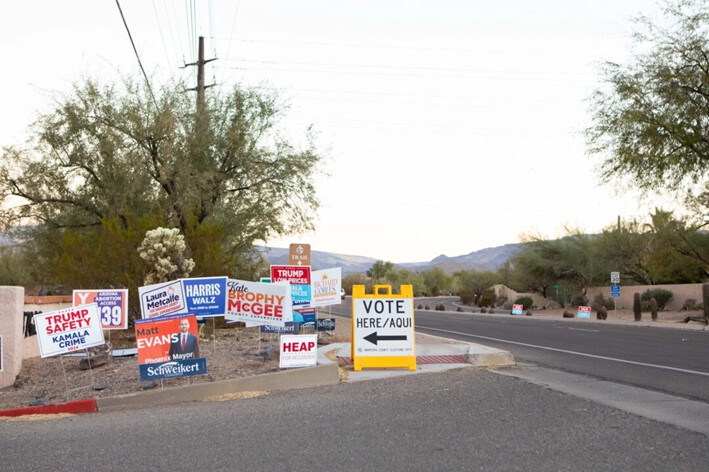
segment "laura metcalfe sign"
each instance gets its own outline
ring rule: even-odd
[[[34,319],[41,356],[43,358],[67,353],[104,344],[105,342],[99,316],[98,305],[94,304],[82,305],[52,312],[34,315]]]
[[[170,282],[139,287],[139,294],[142,319],[148,319],[178,313],[187,313],[187,307],[182,283],[179,279]]]

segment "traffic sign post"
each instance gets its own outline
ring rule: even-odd
[[[411,372],[416,370],[413,294],[413,287],[409,285],[401,285],[399,295],[391,294],[391,285],[375,285],[373,294],[366,294],[364,285],[354,285],[352,289],[352,314],[351,355],[355,372],[366,368],[408,368]]]

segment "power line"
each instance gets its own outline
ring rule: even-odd
[[[133,40],[132,35],[128,26],[126,20],[119,2],[119,0],[116,0],[116,4],[129,38],[137,60],[140,68],[145,79],[148,90],[151,96],[156,107],[158,107],[158,104],[152,89],[150,82],[140,59],[137,49]]]

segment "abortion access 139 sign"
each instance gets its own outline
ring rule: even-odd
[[[101,345],[105,343],[99,315],[98,306],[94,304],[82,305],[52,312],[34,315],[34,320],[41,357],[44,358]]]
[[[128,289],[114,289],[110,290],[73,290],[73,305],[76,306],[96,303],[98,307],[102,329],[106,330],[117,329],[127,329],[128,325]]]
[[[374,286],[374,294],[365,294],[364,285],[354,285],[353,289],[352,312],[352,355],[354,370],[358,371],[365,367],[407,367],[411,370],[416,370],[415,359],[413,289],[411,285],[401,285],[401,295],[391,294],[391,286]],[[385,294],[379,294],[383,289]]]

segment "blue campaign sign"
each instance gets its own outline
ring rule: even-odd
[[[293,307],[306,306],[310,305],[311,297],[311,285],[291,285],[291,294]]]
[[[301,315],[303,323],[315,323],[317,319],[317,313],[315,308],[295,308],[294,311],[294,318],[296,313]]]
[[[620,285],[611,285],[611,297],[616,297],[614,298],[620,297]]]
[[[208,278],[203,278],[181,279],[185,295],[187,308],[187,312],[199,316],[218,316],[226,314],[227,282],[227,277],[210,277]]]

